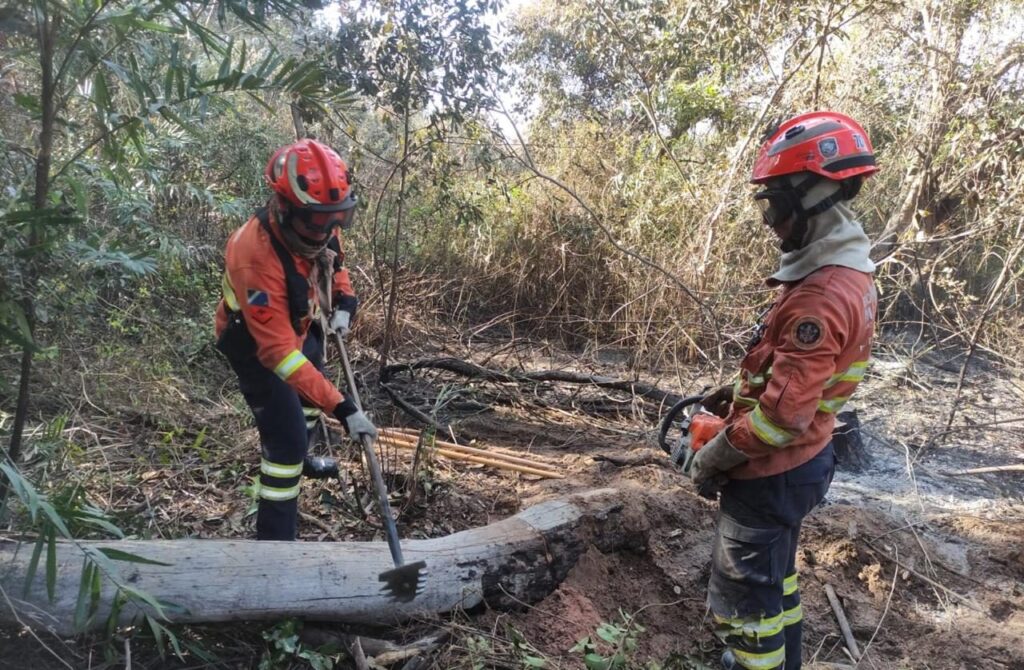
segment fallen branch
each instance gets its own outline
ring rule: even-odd
[[[300,636],[304,643],[313,647],[322,647],[329,644],[339,645],[352,650],[357,644],[369,666],[373,665],[369,661],[378,665],[392,665],[404,660],[429,653],[435,650],[450,637],[449,631],[443,630],[406,644],[400,644],[387,640],[359,635],[340,633],[319,626],[307,626],[301,631]]]
[[[860,661],[861,653],[853,634],[842,606],[834,589],[830,584],[825,584],[825,591],[832,608],[845,641],[846,646],[850,653],[854,661]]]
[[[450,426],[438,423],[435,419],[420,410],[403,398],[393,389],[388,384],[384,382],[383,377],[379,385],[381,386],[391,399],[394,404],[402,410],[424,425],[434,427],[439,433],[451,435],[453,434]]]
[[[671,468],[672,464],[663,454],[652,450],[648,450],[642,454],[631,455],[599,454],[592,456],[593,460],[601,462],[607,462],[620,467],[624,467],[650,465],[656,465],[662,467]]]
[[[465,360],[448,357],[423,359],[409,363],[393,364],[382,369],[380,377],[382,383],[387,383],[397,372],[425,369],[436,369],[451,372],[472,379],[477,379],[499,383],[522,383],[556,382],[592,385],[601,388],[623,391],[650,400],[666,404],[673,404],[681,400],[682,396],[662,390],[653,385],[631,380],[618,380],[613,378],[563,370],[548,370],[528,372],[507,372],[485,368]]]
[[[1024,472],[1024,464],[1011,464],[998,466],[980,467],[957,471],[945,471],[940,474],[948,476],[958,476],[999,472]]]

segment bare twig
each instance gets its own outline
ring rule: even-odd
[[[895,564],[899,569],[904,570],[909,574],[928,584],[941,590],[961,603],[968,608],[983,614],[989,615],[983,608],[968,597],[954,591],[934,580],[901,563],[898,559],[891,556],[886,552],[881,550],[870,542],[865,541],[868,547],[872,549],[877,554]]]
[[[988,473],[1001,472],[1024,472],[1024,464],[1013,464],[1009,465],[982,467],[974,468],[957,471],[944,471],[939,473],[948,476],[959,476]]]
[[[861,653],[853,634],[844,611],[835,591],[831,584],[825,584],[825,591],[832,608],[845,641],[847,649],[849,650],[854,660],[859,662],[861,658]]]

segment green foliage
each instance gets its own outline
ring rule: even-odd
[[[175,635],[156,619],[167,619],[167,611],[179,609],[176,605],[162,601],[120,579],[120,572],[113,562],[159,565],[167,564],[115,548],[85,545],[75,541],[80,535],[74,530],[101,531],[122,539],[124,534],[103,511],[86,503],[80,488],[51,498],[41,493],[10,463],[0,463],[0,470],[29,516],[26,530],[37,534],[25,577],[23,597],[27,598],[35,585],[39,565],[45,552],[44,584],[49,601],[54,601],[57,576],[57,537],[69,542],[83,555],[73,626],[83,632],[92,626],[95,615],[99,612],[105,581],[111,583],[114,589],[107,597],[111,603],[106,625],[108,637],[116,631],[123,605],[130,603],[135,606],[152,631],[162,652],[162,640],[167,637],[180,658],[181,652]],[[7,509],[0,509],[1,518]]]
[[[623,612],[620,608],[619,613],[620,621],[617,623],[601,622],[592,636],[583,637],[571,648],[569,652],[582,654],[584,664],[588,670],[623,670],[634,667],[632,659],[636,651],[638,638],[646,629],[636,621],[636,616]],[[651,670],[662,667],[653,662],[643,666]]]
[[[310,649],[300,641],[299,634],[301,623],[293,619],[288,619],[277,624],[263,632],[263,639],[267,642],[269,647],[260,659],[259,670],[274,670],[291,668],[297,660],[305,661],[305,665],[315,670],[332,670],[340,657],[340,650],[328,647],[317,649]]]
[[[488,78],[501,72],[499,56],[492,47],[485,16],[495,12],[501,3],[495,0],[442,0],[431,2],[412,0],[377,0],[373,2],[343,3],[343,19],[337,35],[337,59],[346,66],[339,73],[345,83],[399,114],[426,110],[434,121],[446,116],[457,120],[492,105]]]

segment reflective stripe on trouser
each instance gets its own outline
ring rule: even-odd
[[[802,520],[824,497],[834,472],[835,460],[830,444],[810,461],[786,473],[752,480],[731,480],[722,490],[717,532],[713,549],[711,577],[708,594],[710,608],[716,622],[716,631],[728,647],[722,663],[727,667],[755,670],[798,670],[801,666],[801,656],[799,592],[795,564],[797,544]]]
[[[787,654],[792,653],[799,654],[801,650],[802,630],[802,608],[799,589],[798,576],[795,570],[795,551],[791,562],[790,571],[783,583],[782,618]],[[787,665],[786,668],[796,668],[800,665]]]
[[[257,516],[257,540],[294,540],[297,532],[299,481],[308,443],[306,417],[300,397],[293,388],[273,371],[264,367],[254,356],[240,361],[229,361],[239,378],[240,388],[254,416],[262,447],[259,504]],[[322,348],[318,330],[313,327],[303,344],[302,354],[322,370]]]
[[[319,408],[303,405],[303,411],[307,430],[313,430],[316,426],[318,420],[322,413]]]

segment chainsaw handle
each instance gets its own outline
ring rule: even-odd
[[[662,450],[666,453],[671,455],[673,447],[667,441],[668,433],[673,423],[681,412],[688,407],[699,403],[703,399],[704,395],[697,395],[684,398],[676,403],[668,412],[662,420],[659,432],[658,443]]]

